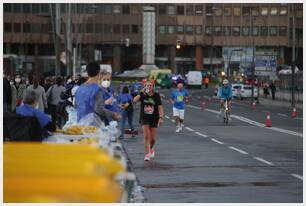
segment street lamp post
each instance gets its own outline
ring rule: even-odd
[[[253,31],[253,24],[254,18],[255,17],[251,16],[251,27],[252,43],[252,66],[251,64],[252,68],[251,67],[252,71],[251,69],[252,73],[252,89],[251,94],[252,98],[251,98],[252,100],[252,104],[254,101],[254,88],[255,84],[254,86],[255,72],[255,45]],[[258,97],[259,95],[259,90],[258,92]]]
[[[295,106],[295,92],[294,90],[295,84],[294,80],[295,81],[295,48],[296,41],[295,26],[295,7],[293,3],[291,5],[292,23],[292,32],[293,36],[292,45],[292,63],[291,70],[292,68],[291,81],[292,86],[291,95],[291,103],[292,111]]]

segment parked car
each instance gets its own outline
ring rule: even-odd
[[[202,75],[201,71],[189,71],[186,76],[187,78],[187,87],[189,88],[193,86],[200,88],[202,87]]]
[[[252,97],[252,85],[248,85],[242,84],[241,87],[239,94],[239,98],[241,99],[250,98]],[[258,91],[257,87],[254,87],[254,96],[256,100],[258,96]]]
[[[234,98],[240,98],[240,94],[242,86],[242,84],[234,84],[230,85],[232,86],[232,94]]]

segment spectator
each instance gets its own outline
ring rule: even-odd
[[[267,98],[267,97],[269,94],[269,86],[266,82],[264,85],[264,88],[263,89],[265,98]]]
[[[56,108],[61,99],[61,95],[64,91],[65,93],[65,87],[61,86],[63,85],[63,81],[61,77],[57,77],[56,80],[56,84],[50,87],[48,90],[46,95],[47,97],[48,106],[49,114],[51,114],[52,118],[52,123],[55,124],[56,124],[57,119]]]
[[[16,113],[23,116],[34,117],[36,117],[39,123],[42,130],[43,137],[47,137],[48,133],[47,131],[55,131],[56,128],[54,124],[52,124],[50,117],[46,114],[40,110],[38,109],[39,105],[39,97],[40,95],[38,93],[31,89],[27,89],[25,93],[25,95],[23,101],[24,104],[16,108]]]
[[[9,111],[10,109],[11,104],[12,100],[11,88],[10,83],[7,77],[6,73],[4,73],[3,82],[3,111],[4,113]]]
[[[275,100],[275,96],[276,88],[274,82],[271,82],[270,87],[271,92],[272,96],[272,100]]]
[[[208,76],[205,76],[204,80],[205,88],[208,89],[209,81],[209,80]]]
[[[26,89],[26,84],[24,84],[22,80],[21,75],[17,74],[15,77],[15,85],[17,96],[16,105],[19,106],[21,105]]]
[[[51,80],[51,77],[47,77],[45,80],[45,82],[44,87],[46,93],[53,84]]]
[[[33,76],[35,77],[32,77],[33,84],[32,84],[26,89],[33,90],[37,93],[38,97],[38,109],[43,112],[48,108],[47,102],[46,95],[45,91],[43,87],[39,85],[39,78],[37,76]]]
[[[17,97],[17,93],[16,88],[14,84],[14,80],[13,79],[10,81],[11,93],[12,101],[10,106],[10,110],[11,112],[15,112],[16,106]]]
[[[126,119],[128,119],[128,123],[132,134],[132,137],[134,137],[133,117],[133,110],[134,112],[133,105],[133,99],[129,92],[128,86],[124,86],[122,90],[122,92],[118,97],[118,104],[120,105],[121,109],[121,129],[121,133],[120,138],[122,138],[124,137],[125,129],[125,125]]]
[[[81,85],[87,81],[88,80],[84,77],[80,77],[80,79],[76,79],[76,82],[74,86],[71,91],[71,98],[68,100],[71,101],[74,106],[75,104],[75,95],[77,90]]]

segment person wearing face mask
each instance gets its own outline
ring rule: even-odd
[[[102,90],[99,84],[100,80],[100,65],[96,63],[89,63],[86,67],[87,72],[88,76],[88,80],[79,87],[76,92],[75,97],[75,106],[77,110],[77,121],[78,121],[83,117],[91,113],[95,113],[98,114],[103,121],[107,118],[112,118],[116,120],[119,120],[121,116],[117,113],[106,109],[105,108],[104,102],[102,98]]]
[[[141,102],[140,111],[140,122],[142,126],[144,135],[144,142],[145,156],[143,160],[148,161],[155,156],[154,146],[156,142],[157,131],[157,127],[163,123],[164,113],[161,99],[159,94],[154,91],[154,86],[152,82],[146,82],[144,88],[139,95],[135,96],[133,100],[134,103]]]
[[[183,84],[181,83],[180,82],[177,86],[177,89],[172,92],[171,98],[170,100],[173,106],[173,115],[175,119],[177,128],[176,127],[176,132],[178,132],[182,131],[182,124],[184,119],[185,107],[185,103],[188,102],[189,98],[189,96],[188,91],[183,88]]]
[[[17,96],[17,91],[15,85],[14,79],[11,79],[10,84],[11,89],[12,101],[10,107],[10,111],[13,112],[14,112],[16,108]]]
[[[38,76],[34,76],[32,79],[32,85],[31,85],[26,89],[29,90],[34,90],[38,95],[38,109],[42,111],[43,113],[48,107],[46,95],[46,93],[43,87],[39,85],[39,82],[40,80]]]
[[[17,107],[16,109],[16,113],[22,116],[32,117],[36,117],[41,127],[43,136],[45,137],[48,135],[48,131],[53,132],[56,130],[56,126],[52,122],[49,116],[40,110],[38,109],[39,101],[39,95],[35,91],[31,89],[27,89],[24,96],[23,100],[23,104]]]
[[[26,90],[26,86],[22,81],[22,80],[21,76],[17,74],[15,77],[15,86],[17,95],[16,106],[19,106],[22,102],[24,94]]]
[[[224,79],[222,83],[222,86],[220,87],[217,95],[220,99],[220,115],[222,115],[222,112],[225,101],[226,99],[228,102],[228,107],[229,113],[230,115],[231,109],[231,105],[232,93],[232,89],[230,84],[229,86],[229,81],[226,79]],[[231,117],[229,116],[229,120],[231,120]]]

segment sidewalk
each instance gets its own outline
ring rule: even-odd
[[[271,98],[267,98],[261,97],[259,99],[259,104],[267,106],[273,105],[276,106],[291,107],[291,102],[278,100],[272,100]],[[296,105],[295,105],[297,109],[303,109],[303,104],[301,103],[296,103]]]

